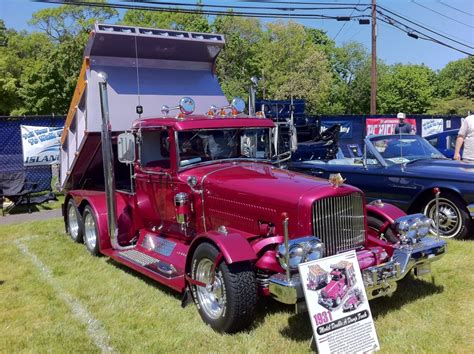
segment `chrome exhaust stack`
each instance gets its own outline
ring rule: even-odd
[[[120,246],[118,239],[117,208],[116,205],[116,190],[113,160],[113,154],[111,132],[111,126],[110,121],[107,88],[107,74],[103,72],[98,73],[99,81],[99,86],[101,109],[102,122],[101,129],[101,138],[102,152],[103,166],[105,185],[107,212],[107,220],[109,236],[111,240],[111,244],[113,249],[121,250],[129,248]]]

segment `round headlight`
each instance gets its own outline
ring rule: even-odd
[[[290,240],[288,245],[289,251],[288,263],[290,270],[297,270],[299,264],[305,262],[319,259],[324,256],[324,246],[319,240],[319,239],[313,236],[309,236],[296,239]],[[283,269],[287,269],[286,251],[285,244],[278,245],[277,256],[280,264]]]

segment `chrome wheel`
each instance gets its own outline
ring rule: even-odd
[[[95,221],[90,213],[85,214],[84,224],[85,236],[85,241],[88,247],[92,249],[96,247],[97,241],[97,237]]]
[[[67,231],[72,239],[76,242],[82,242],[83,234],[81,226],[81,222],[82,222],[80,214],[73,200],[74,199],[70,199],[67,205]]]
[[[457,236],[460,231],[462,227],[462,221],[461,212],[454,202],[448,199],[444,198],[439,198],[439,227],[440,237],[448,238],[452,238]],[[434,199],[427,203],[424,209],[424,214],[433,219],[436,225],[438,220],[436,209],[436,203]],[[431,230],[432,233],[436,233],[436,226],[434,226]]]
[[[196,291],[199,303],[205,313],[212,319],[217,319],[222,316],[225,306],[225,287],[221,273],[216,271],[214,279],[211,285],[211,272],[214,262],[207,258],[203,258],[198,262],[195,272],[196,281],[197,280],[208,285],[204,287],[202,286],[197,287]]]

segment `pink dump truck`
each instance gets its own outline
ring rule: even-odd
[[[394,227],[396,220],[406,215],[391,205],[366,205],[363,193],[354,187],[304,175],[278,168],[279,156],[275,152],[275,123],[259,115],[251,116],[243,114],[243,100],[234,99],[230,104],[221,89],[215,74],[216,59],[225,43],[223,35],[97,24],[85,48],[83,64],[61,139],[60,183],[65,194],[63,213],[67,232],[74,241],[83,243],[92,255],[104,255],[183,294],[183,305],[193,300],[203,320],[217,331],[234,332],[248,327],[254,320],[258,296],[270,296],[281,302],[294,305],[304,302],[302,283],[298,273],[298,264],[349,250],[357,250],[368,295],[373,298],[390,294],[395,288],[394,284],[414,268],[427,265],[445,253],[445,242],[424,240],[416,244],[392,245],[378,238],[378,233],[367,226],[367,215],[373,215],[385,222],[384,227]],[[392,270],[390,278],[383,275]]]

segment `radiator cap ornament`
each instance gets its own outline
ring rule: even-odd
[[[338,174],[330,174],[329,178],[329,182],[334,188],[338,188],[339,187],[344,183],[346,179],[344,179],[340,173],[336,173]]]

